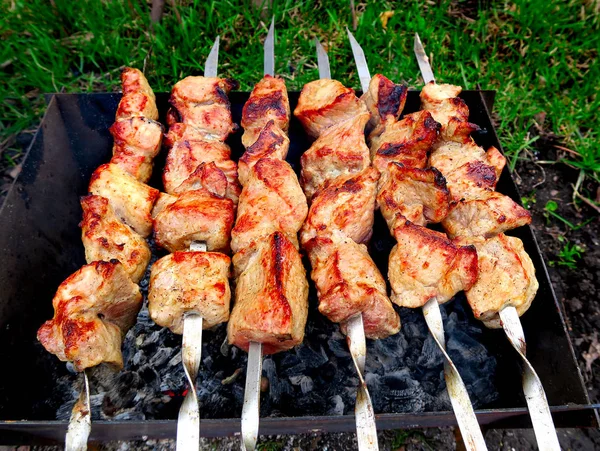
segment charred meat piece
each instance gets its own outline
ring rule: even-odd
[[[53,300],[54,317],[42,325],[38,331],[37,338],[46,349],[57,356],[60,360],[73,362],[76,370],[81,371],[105,362],[119,369],[124,365],[121,350],[122,339],[127,331],[135,322],[138,313],[142,305],[142,296],[137,285],[132,281],[123,265],[117,259],[109,262],[100,261],[85,265],[65,280],[59,287]]]
[[[171,92],[170,103],[172,107],[167,116],[167,121],[169,126],[179,123],[190,125],[194,127],[198,133],[202,134],[206,140],[215,140],[224,141],[237,127],[232,120],[229,100],[227,96],[230,90],[238,88],[238,84],[233,80],[214,77],[189,76],[176,83]]]
[[[250,341],[263,343],[263,354],[270,354],[290,349],[303,341],[304,333],[308,310],[308,286],[305,270],[296,246],[282,232],[276,232],[257,242],[233,258],[237,280],[235,292],[235,301],[228,326],[228,342],[248,352]]]
[[[357,98],[353,89],[346,87],[338,81],[330,79],[321,79],[305,84],[301,92],[294,114],[302,124],[308,135],[317,139],[326,129],[341,122],[367,112],[364,102]]]
[[[379,181],[379,187],[377,195],[377,203],[390,229],[393,230],[397,220],[408,220],[415,224],[423,226],[427,224],[440,222],[448,213],[450,198],[445,179],[437,169],[433,168],[425,169],[409,168],[397,163],[389,163],[386,171],[383,172]]]
[[[268,158],[285,160],[289,147],[289,139],[285,132],[272,120],[271,120],[260,130],[258,136],[251,145],[247,146],[246,150],[239,160],[238,164],[239,180],[242,185],[245,185],[252,167],[262,158]]]
[[[160,326],[167,327],[176,334],[182,334],[185,313],[198,313],[203,319],[203,329],[208,329],[228,320],[231,295],[228,278],[231,262],[229,257],[221,253],[205,252],[175,252],[164,257],[154,263],[152,267],[148,298],[148,308],[152,319]]]
[[[398,122],[389,122],[381,134],[372,138],[370,147],[373,164],[380,172],[385,171],[388,163],[393,162],[401,163],[408,167],[424,168],[427,164],[428,153],[438,137],[439,124],[433,120],[432,116],[427,111],[421,111],[408,115]]]
[[[205,189],[183,193],[173,202],[164,207],[154,218],[154,233],[157,244],[171,252],[188,250],[190,245],[194,241],[205,242],[209,251],[227,252],[229,248],[230,234],[234,219],[234,203],[229,199],[218,196]]]
[[[308,210],[306,200],[293,170],[289,164],[283,160],[266,158],[258,161],[253,167],[241,193],[236,223],[232,231],[231,247],[234,252],[238,252],[248,247],[257,241],[265,238],[276,231],[282,232],[297,248],[297,233],[305,220]]]
[[[326,237],[317,237],[307,242],[305,246],[309,255],[312,268],[311,277],[316,286],[319,299],[319,311],[333,322],[344,322],[359,313],[363,313],[363,322],[366,336],[373,339],[386,337],[397,333],[400,328],[400,320],[386,294],[386,283],[371,258],[365,245],[358,244],[338,231]]]
[[[516,308],[519,316],[527,311],[536,295],[539,285],[535,275],[535,268],[520,239],[500,234],[490,239],[478,238],[461,239],[456,242],[463,244],[472,244],[477,248],[479,276],[475,283],[466,293],[468,301],[476,318],[480,319],[488,328],[502,328],[498,312],[510,305]]]
[[[506,195],[493,191],[480,191],[474,197],[461,200],[452,205],[448,214],[442,224],[449,236],[453,238],[457,236],[468,237],[479,236],[487,238],[506,231],[531,223],[531,216],[529,212]]]
[[[107,198],[116,216],[122,221],[143,237],[147,237],[152,232],[152,219],[151,215],[152,209],[159,195],[159,191],[139,181],[115,164],[105,164],[98,167],[92,176],[89,187],[89,193]]]
[[[113,137],[114,141],[112,163],[117,165],[140,181],[146,183],[149,179],[151,175],[153,164],[153,160],[160,151],[163,133],[163,129],[161,124],[145,117],[131,117],[131,118],[120,120],[114,123],[109,130]]]
[[[321,135],[301,157],[302,170],[301,175],[303,189],[309,201],[313,196],[328,180],[332,180],[338,177],[349,175],[364,171],[370,165],[369,150],[365,143],[364,136],[364,129],[369,117],[369,113],[363,112],[325,130]]]
[[[447,127],[450,119],[455,118],[466,123],[469,113],[468,108],[463,100],[457,96],[462,92],[462,88],[458,86],[446,84],[437,84],[434,82],[430,82],[423,87],[420,96],[422,109],[429,111],[437,122],[441,124],[443,128]]]
[[[421,307],[426,304],[428,300],[435,297],[440,304],[450,300],[457,292],[471,288],[477,279],[477,254],[473,246],[460,246],[453,243],[444,234],[410,223],[406,222],[396,224],[393,234],[397,241],[397,245],[392,249],[389,260],[389,278],[393,293],[390,299],[397,305],[410,308]]]
[[[121,79],[123,95],[116,112],[116,120],[125,119],[135,116],[141,116],[155,121],[158,120],[158,112],[156,107],[155,96],[145,77],[142,72],[137,69],[127,67],[121,72]]]
[[[83,219],[81,223],[82,231],[82,240],[85,248],[86,260],[89,264],[95,261],[116,259],[120,261],[135,284],[140,281],[144,274],[151,257],[151,251],[145,240],[128,226],[120,221],[115,214],[107,199],[103,197],[94,195],[89,195],[81,198],[81,203],[83,210]]]
[[[275,126],[282,130],[284,133],[288,131],[290,119],[290,108],[287,90],[283,79],[265,75],[263,79],[256,84],[243,108],[241,124],[244,130],[242,138],[242,143],[246,148],[255,143],[262,129],[268,122],[273,121]]]
[[[361,98],[366,105],[371,115],[368,128],[371,132],[371,137],[378,136],[385,129],[387,121],[391,123],[398,121],[404,108],[408,91],[407,86],[396,84],[381,74],[375,74],[371,80],[368,89]]]
[[[363,172],[344,177],[340,177],[328,182],[324,188],[316,193],[312,201],[307,218],[302,228],[301,235],[302,244],[317,236],[327,236],[337,229],[357,243],[367,243],[371,237],[374,218],[375,199],[379,174],[375,168],[369,167]]]

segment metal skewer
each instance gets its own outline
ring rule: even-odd
[[[446,351],[444,331],[440,308],[436,298],[431,298],[422,308],[426,323],[436,343],[444,356],[444,374],[448,392],[458,424],[468,450],[486,450],[487,448],[464,383],[452,361]],[[367,91],[371,79],[364,51],[351,32],[347,30],[363,91]]]
[[[242,451],[251,451],[255,449],[258,438],[260,413],[260,389],[262,373],[262,343],[256,342],[250,342],[249,345],[246,375],[244,398],[241,420]],[[273,16],[264,45],[264,75],[269,75],[274,76],[275,72],[274,39],[274,18]]]
[[[201,361],[203,317],[196,312],[187,312],[184,317],[182,344],[182,361],[189,388],[180,409],[178,417],[176,449],[188,451],[200,450],[200,410],[196,386],[196,382]],[[218,35],[205,62],[204,77],[217,77],[219,45],[220,39]],[[206,243],[200,242],[191,242],[189,250],[193,252],[207,252]]]
[[[542,384],[533,367],[526,357],[526,344],[522,326],[516,308],[511,305],[502,309],[499,314],[503,328],[511,344],[520,355],[524,363],[523,388],[539,450],[560,450],[560,447],[549,406]],[[425,83],[435,82],[433,72],[418,33],[416,33],[414,40],[414,51]]]
[[[379,449],[378,445],[376,425],[374,411],[366,383],[364,379],[364,375],[366,355],[366,340],[364,329],[362,314],[358,314],[349,319],[346,323],[347,331],[347,340],[352,359],[358,374],[359,378],[355,408],[355,416],[357,435],[358,449],[361,450],[375,451]],[[317,38],[315,40],[319,73],[319,79],[331,78],[330,64],[327,53]]]
[[[73,407],[66,435],[65,446],[65,451],[83,451],[87,450],[87,443],[91,430],[91,410],[89,380],[86,369],[82,373],[83,385],[78,398]]]

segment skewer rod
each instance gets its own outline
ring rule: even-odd
[[[260,389],[262,373],[262,343],[254,342],[250,342],[248,356],[247,370],[245,388],[245,394],[241,420],[242,448],[245,451],[251,451],[255,449],[258,437],[259,425],[260,403]]]
[[[78,399],[74,405],[67,431],[65,443],[65,451],[86,451],[88,438],[91,431],[91,410],[89,382],[87,370],[82,373],[83,385]]]

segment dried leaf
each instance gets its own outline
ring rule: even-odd
[[[591,368],[593,363],[600,358],[600,344],[598,341],[598,336],[597,332],[594,332],[588,351],[581,354],[586,362],[586,370],[591,373]]]
[[[387,30],[387,25],[390,18],[394,15],[394,11],[385,11],[380,14],[380,18],[382,25],[383,28]]]

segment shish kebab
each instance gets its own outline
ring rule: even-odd
[[[237,165],[230,158],[231,149],[223,142],[236,127],[232,121],[227,93],[237,85],[233,80],[217,78],[219,41],[217,37],[206,62],[204,76],[190,76],[176,83],[172,90],[167,120],[170,128],[165,140],[170,149],[167,157],[163,177],[166,193],[162,193],[153,211],[156,243],[172,253],[154,262],[151,272],[148,300],[149,314],[156,323],[182,335],[182,361],[189,387],[179,412],[177,431],[177,450],[198,450],[200,445],[200,411],[196,385],[202,350],[202,329],[208,329],[228,320],[231,294],[228,277],[230,272],[229,241],[240,187],[237,181]]]
[[[66,279],[59,287],[53,301],[54,317],[41,326],[37,335],[43,346],[61,360],[72,362],[75,370],[83,373],[83,385],[80,396],[73,409],[66,437],[65,450],[85,450],[91,429],[90,390],[87,369],[105,363],[118,369],[124,367],[121,346],[123,337],[132,326],[142,305],[142,295],[137,284],[143,276],[152,254],[145,239],[152,230],[151,212],[159,191],[145,184],[152,172],[153,159],[160,151],[163,133],[162,125],[156,121],[158,117],[154,94],[143,74],[138,69],[126,68],[121,75],[123,94],[116,111],[116,121],[110,129],[114,139],[113,155],[109,164],[102,165],[93,173],[89,187],[90,194],[81,198],[83,211],[82,236],[87,264]]]
[[[479,127],[468,122],[469,111],[465,103],[458,96],[462,89],[457,86],[436,83],[420,38],[415,34],[414,50],[425,84],[421,93],[422,108],[430,112],[442,126],[440,138],[435,145],[429,159],[431,165],[436,167],[445,175],[452,198],[452,207],[442,224],[449,235],[461,243],[475,244],[479,257],[479,276],[472,288],[465,293],[475,316],[490,328],[503,328],[509,340],[524,362],[523,387],[537,442],[540,450],[559,450],[560,447],[547,399],[542,384],[533,367],[526,357],[525,339],[519,316],[526,312],[534,298],[539,285],[535,276],[535,268],[521,241],[515,237],[507,236],[502,232],[531,223],[531,217],[526,210],[506,196],[495,191],[496,184],[505,164],[505,159],[495,147],[485,151],[475,143],[470,134]]]
[[[349,29],[348,34],[364,94],[363,98],[371,114],[369,138],[373,163],[381,175],[377,189],[377,205],[397,242],[390,254],[388,275],[392,289],[392,301],[401,307],[421,307],[428,327],[444,358],[444,374],[451,403],[467,449],[483,451],[487,448],[467,391],[458,371],[446,351],[444,329],[439,304],[449,301],[460,291],[471,288],[477,276],[477,255],[473,246],[461,246],[454,243],[443,234],[427,228],[426,224],[438,222],[446,216],[449,206],[449,194],[444,177],[434,168],[427,168],[427,152],[437,138],[439,126],[428,112],[414,113],[399,121],[407,95],[407,88],[393,83],[380,73],[371,78],[364,52]],[[408,134],[414,139],[405,139]]]
[[[303,189],[310,204],[308,216],[301,232],[301,241],[308,254],[312,266],[311,277],[316,286],[319,299],[319,311],[334,322],[341,323],[359,379],[355,409],[358,449],[363,450],[378,450],[378,444],[374,412],[364,377],[366,354],[366,337],[374,339],[384,338],[399,332],[400,320],[387,295],[385,281],[368,253],[366,245],[371,237],[374,218],[376,188],[379,173],[371,164],[363,130],[371,117],[364,102],[356,97],[353,90],[345,87],[338,81],[331,79],[328,55],[316,39],[319,79],[306,84],[302,90],[294,113],[310,136],[317,139],[301,157]]]
[[[308,212],[307,203],[294,171],[285,160],[289,146],[288,130],[290,118],[290,107],[284,80],[274,77],[274,21],[272,21],[264,46],[264,78],[257,83],[243,108],[241,124],[244,130],[242,141],[247,150],[239,160],[240,181],[243,187],[239,200],[237,218],[232,233],[231,247],[234,253],[233,262],[236,285],[234,305],[228,325],[228,341],[249,353],[241,424],[242,450],[254,450],[258,439],[260,404],[260,386],[262,371],[262,355],[289,350],[303,341],[308,311],[308,284],[304,267],[298,249],[297,234]]]

